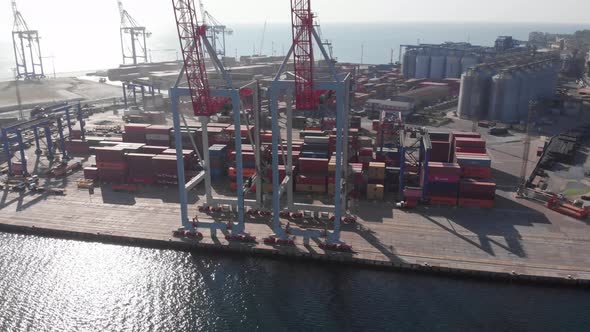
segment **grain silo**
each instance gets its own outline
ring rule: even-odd
[[[503,70],[492,78],[488,119],[498,121],[511,123],[519,120],[519,115],[518,111],[519,103],[520,81],[519,73],[513,68]]]
[[[463,56],[461,60],[461,72],[463,73],[467,72],[468,69],[473,67],[479,64],[479,60],[477,56],[473,54],[470,54]]]
[[[455,52],[451,52],[447,55],[446,59],[445,78],[461,78],[461,57],[459,53]]]
[[[404,54],[402,66],[402,71],[404,78],[408,79],[413,78],[415,77],[416,69],[416,58],[417,54],[416,50],[411,49],[406,51]]]
[[[478,74],[475,69],[471,69],[462,75],[460,89],[458,105],[458,110],[457,110],[459,117],[464,118],[470,118],[472,113],[471,106],[471,98],[477,98],[477,88]]]
[[[431,49],[430,65],[430,69],[429,78],[436,80],[441,80],[445,78],[446,64],[446,58],[445,51],[443,50]]]
[[[416,57],[416,63],[415,78],[421,79],[424,78],[429,78],[430,76],[430,55],[428,51],[422,50],[420,51],[419,51]]]

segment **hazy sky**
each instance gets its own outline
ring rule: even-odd
[[[590,24],[590,0],[584,0],[366,0],[312,0],[313,11],[318,14],[321,23],[328,27],[330,23],[348,22],[406,22],[410,21],[431,22],[475,22],[480,23],[491,22],[517,22]],[[101,66],[114,66],[118,63],[120,55],[117,50],[119,39],[119,18],[116,0],[17,0],[18,7],[32,29],[40,30],[44,55],[55,55],[57,71],[81,67],[72,65],[74,60],[89,66],[99,62]],[[239,38],[260,39],[262,22],[284,22],[284,36],[279,40],[273,40],[279,45],[289,40],[290,0],[204,0],[205,7],[219,20],[231,26],[235,23],[254,23],[259,25],[253,36],[241,34]],[[148,27],[154,34],[150,43],[150,48],[158,49],[169,48],[171,44],[162,41],[176,40],[176,30],[171,0],[123,0],[124,6],[139,23]],[[0,78],[13,64],[13,53],[10,39],[13,22],[10,1],[2,1],[0,9]],[[373,46],[383,48],[383,54],[388,54],[390,45],[383,46],[378,39],[387,35],[402,35],[411,31],[397,31],[394,27],[383,31],[383,35],[365,36],[376,40]],[[419,38],[432,41],[429,35],[421,36],[417,30],[411,42]],[[351,39],[344,35],[339,37],[340,47]],[[466,39],[470,32],[466,30],[460,37]],[[240,54],[251,51],[250,47],[246,50],[240,49]],[[353,35],[361,32],[351,27]],[[575,27],[566,31],[573,32]],[[386,61],[386,55],[380,61]]]
[[[431,0],[312,0],[313,10],[319,14],[321,21],[332,22],[363,22],[378,21],[382,22],[411,21],[457,21],[532,22],[553,23],[557,22],[568,23],[585,23],[589,21],[590,1],[580,0]],[[94,26],[107,24],[117,20],[116,0],[17,0],[20,9],[32,26],[51,24],[64,25],[68,19],[73,26],[81,29],[85,23]],[[290,20],[289,12],[290,0],[204,0],[205,7],[223,22],[241,22],[286,21]],[[171,0],[123,0],[124,4],[131,13],[147,25],[169,24],[172,17]],[[0,22],[3,22],[1,29],[4,35],[11,20],[10,3],[6,0],[0,12]]]

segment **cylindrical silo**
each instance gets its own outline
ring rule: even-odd
[[[446,56],[443,50],[433,50],[430,60],[430,71],[429,78],[437,80],[442,80],[445,76],[446,65],[445,64],[446,60]]]
[[[518,73],[510,69],[501,72],[492,78],[492,84],[488,118],[492,120],[511,123],[517,121],[519,116],[518,111],[519,95],[520,83]]]
[[[421,79],[422,78],[429,78],[430,76],[430,55],[428,51],[422,50],[417,54],[416,59],[416,63],[415,78]]]
[[[472,100],[472,107],[473,115],[479,119],[483,119],[487,118],[488,110],[491,94],[492,78],[497,72],[496,68],[489,66],[482,66],[478,68],[478,84],[479,98],[475,100]]]
[[[449,53],[446,58],[445,78],[461,78],[461,57],[459,53],[453,52],[454,53]]]
[[[477,98],[477,80],[478,78],[476,70],[471,69],[462,75],[461,79],[461,83],[459,96],[458,107],[458,113],[459,117],[464,118],[470,118],[472,113],[471,106],[471,99],[475,97]]]
[[[479,60],[477,56],[472,54],[469,54],[462,57],[461,62],[461,73],[465,73],[468,69],[473,67],[479,63]]]
[[[416,60],[417,52],[414,50],[406,50],[405,54],[404,52],[402,67],[402,71],[404,78],[408,79],[413,78],[415,77],[416,69]]]

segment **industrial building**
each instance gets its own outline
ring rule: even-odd
[[[491,62],[495,61],[496,57],[505,53],[517,53],[526,51],[526,49],[518,46],[522,43],[509,36],[500,36],[495,42],[495,47],[487,47],[472,45],[468,43],[454,43],[450,42],[439,44],[400,45],[400,57],[402,53],[402,49],[406,49],[401,60],[403,76],[407,79],[417,78],[418,79],[424,79],[441,80],[447,78],[458,78],[469,69],[480,63]]]
[[[528,115],[529,105],[530,100],[551,99],[555,96],[559,67],[559,57],[554,53],[507,57],[499,61],[475,66],[462,75],[458,109],[458,115],[463,118],[482,120],[486,119],[509,123],[513,123],[526,120]]]

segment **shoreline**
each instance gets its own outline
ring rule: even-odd
[[[242,256],[246,255],[281,260],[285,259],[303,262],[326,263],[342,266],[359,267],[366,269],[393,272],[416,273],[438,277],[444,277],[517,284],[535,286],[550,286],[584,288],[590,286],[590,280],[528,274],[515,274],[499,271],[488,271],[416,264],[401,262],[389,262],[352,257],[346,254],[337,253],[319,254],[312,254],[301,252],[297,252],[291,247],[272,249],[278,247],[257,248],[252,245],[241,243],[237,243],[226,245],[204,243],[199,240],[186,241],[178,239],[167,241],[145,238],[133,237],[96,233],[88,233],[30,226],[23,226],[0,223],[0,232],[23,235],[30,235],[56,239],[88,242],[153,249],[191,252],[202,250],[206,253],[229,254]]]

